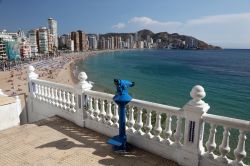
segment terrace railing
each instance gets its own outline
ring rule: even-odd
[[[233,165],[237,166],[249,164],[250,157],[246,152],[245,146],[247,139],[246,134],[250,132],[250,122],[243,120],[208,114],[209,105],[202,100],[207,95],[202,87],[198,85],[193,87],[190,93],[192,99],[180,108],[151,102],[135,99],[130,102],[127,107],[127,124],[126,128],[127,132],[128,142],[136,146],[169,159],[176,161],[181,165],[194,166],[199,165],[203,166],[212,165],[220,166],[227,165]],[[91,90],[92,86],[87,80],[87,73],[81,72],[78,77],[79,82],[75,87],[51,82],[38,79],[38,75],[34,73],[34,69],[31,65],[29,68],[29,95],[28,99],[29,111],[29,118],[32,122],[47,117],[57,115],[65,118],[80,126],[88,128],[100,133],[110,136],[117,135],[119,126],[118,105],[113,102],[113,94],[109,94]],[[232,140],[238,143],[236,147],[234,150],[234,156],[229,156],[231,150],[229,142],[231,129],[236,129],[238,132],[238,140]],[[222,138],[216,138],[216,130],[218,126],[223,128],[223,134]],[[205,124],[211,126],[205,141]],[[215,142],[220,142],[218,147]]]

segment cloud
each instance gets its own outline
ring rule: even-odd
[[[117,29],[121,29],[125,28],[126,25],[125,24],[120,22],[121,23],[118,23],[112,26],[112,28]]]
[[[236,14],[231,14],[219,15],[215,15],[203,17],[201,18],[188,20],[186,23],[188,25],[193,25],[191,26],[197,25],[214,24],[220,24],[231,23],[235,21],[239,22],[237,21],[247,20],[245,19],[250,20],[250,13],[240,13]]]
[[[129,25],[139,26],[140,27],[147,28],[151,28],[153,30],[158,31],[162,31],[166,30],[170,31],[174,31],[182,25],[182,23],[177,21],[171,21],[163,22],[147,17],[143,16],[145,17],[135,17],[131,18],[128,22]]]

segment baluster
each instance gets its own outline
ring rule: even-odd
[[[160,135],[162,131],[161,122],[161,113],[159,112],[155,112],[157,113],[156,118],[156,123],[154,128],[154,132],[155,138],[157,141],[162,141],[162,139]]]
[[[221,145],[219,146],[219,150],[221,155],[218,158],[218,160],[224,163],[228,163],[229,161],[226,155],[230,152],[229,142],[229,138],[230,134],[229,129],[228,127],[224,127],[223,138]]]
[[[214,159],[215,157],[214,153],[213,152],[216,148],[215,136],[216,134],[216,127],[218,127],[214,124],[210,124],[210,132],[208,140],[206,143],[207,151],[206,156],[211,159]]]
[[[93,110],[94,112],[92,101],[93,103],[93,101],[92,97],[89,97],[89,101],[88,99],[89,103],[88,106],[89,104],[88,113],[90,115],[87,115],[91,118],[89,119],[94,119]]]
[[[94,112],[95,120],[99,121],[100,120],[99,115],[100,112],[99,107],[99,99],[97,98],[94,99],[95,107]]]
[[[142,108],[138,108],[137,118],[136,123],[136,133],[140,135],[144,135],[145,134],[142,130],[143,124],[142,117],[142,113],[143,109]]]
[[[109,125],[113,125],[112,119],[111,121],[113,115],[112,114],[112,105],[111,101],[108,101],[108,105],[106,117],[107,121],[105,122]]]
[[[39,98],[39,89],[37,88],[39,88],[37,83],[36,85],[35,83],[35,97],[38,98]]]
[[[172,120],[172,118],[170,114],[167,114],[167,116],[165,124],[166,126],[165,125],[165,130],[163,132],[165,137],[164,142],[165,143],[169,145],[173,143],[170,139],[170,137],[172,134],[171,126]]]
[[[63,104],[62,91],[63,90],[59,89],[59,97],[58,101],[60,109],[61,108],[63,108]]]
[[[118,105],[116,104],[114,104],[114,114],[113,118],[112,118],[114,122],[113,125],[113,126],[118,128],[119,126],[119,122],[118,124],[119,118]]]
[[[66,96],[66,103],[68,103],[64,105],[66,105],[68,110],[71,111],[71,107],[70,109],[71,106],[70,95],[71,97],[70,92],[66,92],[67,96],[66,94],[67,98]]]
[[[59,99],[58,94],[59,96],[58,92],[59,93],[57,88],[55,88],[55,104],[57,108],[59,105]]]
[[[150,139],[154,137],[151,133],[152,128],[151,119],[152,113],[151,115],[151,110],[147,110],[147,114],[146,123],[144,127],[145,129],[145,131],[146,135],[145,133],[146,138],[149,138]]]
[[[105,123],[105,118],[106,114],[105,109],[105,101],[103,100],[101,100],[101,106],[100,117],[102,122]]]
[[[67,103],[66,97],[66,93],[63,89],[62,94],[62,107],[63,109],[67,109],[67,104],[66,101]]]
[[[74,107],[76,107],[75,96],[73,92],[71,95],[71,110],[72,112],[76,112],[76,108]]]
[[[32,87],[31,85],[32,89],[31,87],[32,91],[33,97],[36,98],[37,91],[36,86],[37,85],[33,82],[31,83]]]
[[[135,122],[134,117],[134,111],[133,106],[130,106],[129,113],[128,127],[128,131],[132,132],[133,134],[135,131],[134,126]]]
[[[48,95],[47,90],[47,86],[44,86],[44,100],[42,101],[47,102],[48,101],[47,96]]]
[[[247,138],[245,132],[246,131],[240,130],[240,133],[238,137],[238,143],[236,149],[234,151],[235,159],[232,163],[234,164],[232,165],[244,166],[244,164],[242,160],[246,157],[245,144],[245,142]]]
[[[44,87],[45,86],[41,85],[41,101],[45,100],[44,99]]]
[[[39,83],[38,88],[38,92],[39,96],[38,99],[41,100],[42,98],[42,94],[41,85]]]
[[[177,120],[176,124],[177,122],[176,131],[174,135],[175,140],[174,144],[177,146],[181,146],[181,142],[180,142],[182,137],[181,134],[181,130],[182,118],[179,116],[177,116]]]
[[[55,100],[54,89],[55,88],[51,87],[51,101],[52,105],[55,105]]]
[[[47,100],[50,105],[51,103],[51,88],[49,87],[47,87],[48,95],[47,96],[48,100]]]

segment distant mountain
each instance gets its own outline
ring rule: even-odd
[[[146,29],[142,29],[144,30],[141,30],[136,33],[109,33],[100,35],[100,37],[102,37],[121,36],[122,40],[125,41],[131,35],[132,35],[139,41],[144,41],[149,42],[149,38],[150,40],[152,38],[154,43],[155,43],[153,47],[156,48],[160,48],[179,49],[222,49],[221,47],[208,44],[205,42],[195,38],[191,36],[181,35],[177,33],[169,34],[171,33],[165,32],[154,33],[151,31]]]
[[[163,32],[155,33],[155,35],[152,31],[145,29],[137,32],[138,39],[143,40],[141,41],[147,40],[148,36],[150,36],[153,40],[155,42],[159,41],[158,42],[158,48],[163,48],[182,49],[221,49],[221,47],[217,46],[210,45],[203,41],[197,39],[191,36],[181,35],[180,35],[177,33],[170,34],[167,32]]]

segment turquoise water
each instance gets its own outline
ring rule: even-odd
[[[248,120],[250,121],[250,50],[219,50],[207,51],[203,50],[199,51],[195,50],[135,50],[133,51],[124,51],[103,53],[100,55],[90,57],[86,60],[78,63],[79,70],[84,70],[88,76],[88,80],[93,81],[95,89],[102,89],[107,92],[114,93],[115,89],[113,82],[113,78],[127,79],[135,82],[135,86],[129,90],[131,94],[134,98],[181,107],[190,100],[189,93],[193,86],[198,84],[203,86],[207,94],[205,100],[211,107],[208,113]],[[233,159],[233,150],[236,148],[238,140],[238,130],[231,130],[230,143],[231,151],[229,157]],[[216,152],[218,155],[218,146],[221,144],[223,128],[219,127],[216,137],[217,147]],[[250,133],[246,143],[246,150],[249,156],[244,160],[250,165]],[[206,124],[205,130],[204,143],[207,141],[209,128]]]
[[[107,91],[114,93],[115,91],[113,80],[115,78],[132,80],[137,84],[129,90],[134,98],[181,107],[190,100],[189,93],[193,86],[198,84],[204,86],[207,95],[204,100],[211,106],[209,113],[243,119],[250,120],[250,106],[248,102],[250,102],[250,50],[227,50],[211,51],[169,50],[137,50],[135,51],[124,51],[104,53],[98,56],[90,57],[85,61],[78,64],[79,68],[87,73],[89,80],[93,81],[97,87],[101,87]]]

